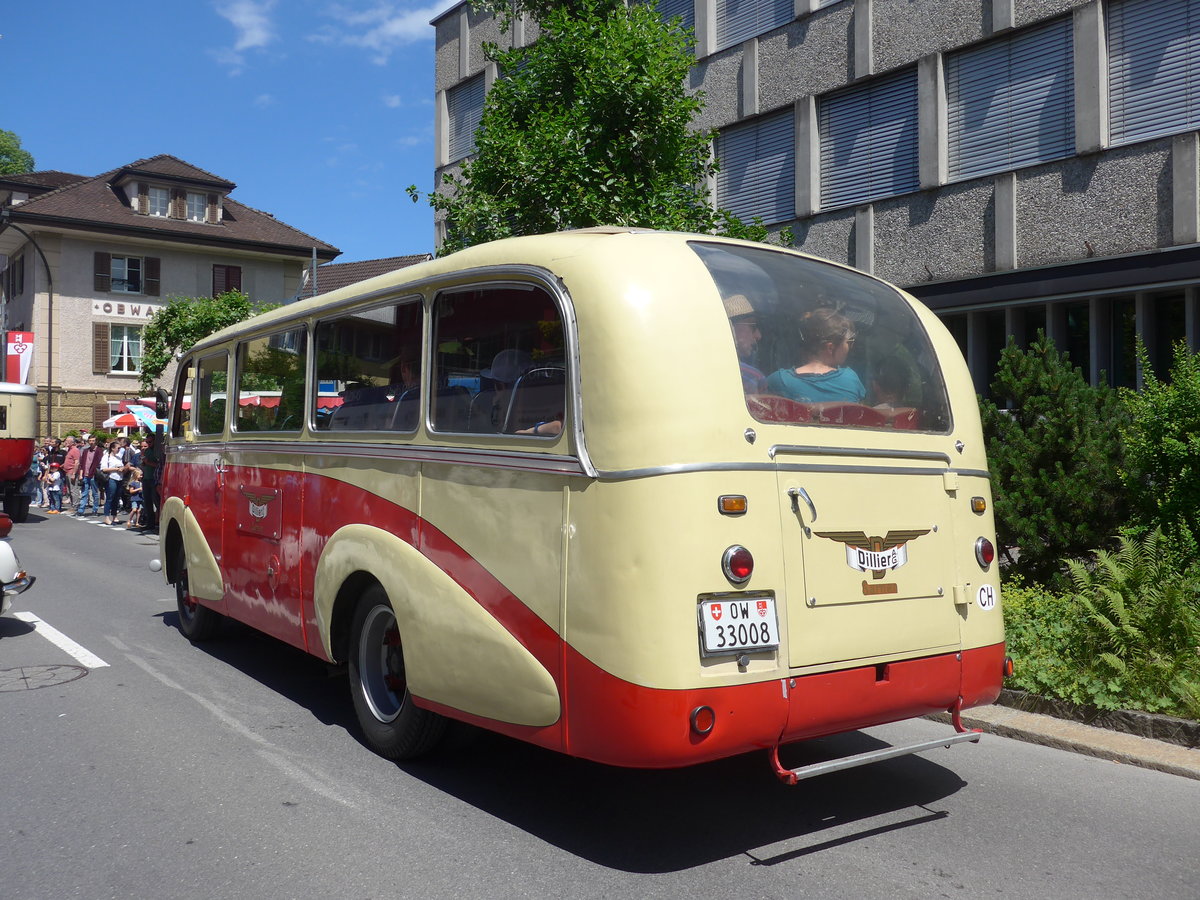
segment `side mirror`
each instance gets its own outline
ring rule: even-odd
[[[155,410],[157,418],[164,419],[167,417],[169,410],[169,397],[166,391],[162,387],[155,390],[155,402],[156,406]]]

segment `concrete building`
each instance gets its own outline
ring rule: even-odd
[[[71,429],[95,428],[118,408],[120,401],[139,396],[141,332],[148,318],[172,296],[196,297],[239,288],[255,300],[279,302],[297,295],[314,254],[319,262],[331,261],[341,251],[232,198],[236,184],[171,156],[159,155],[92,177],[51,171],[0,177],[0,296],[4,330],[34,333],[33,362],[25,382],[39,387],[39,431],[61,434]],[[168,384],[173,373],[166,372],[162,383]]]
[[[1200,219],[1198,213],[1200,98],[1200,0],[658,0],[658,10],[695,28],[697,47],[689,87],[705,93],[706,107],[696,127],[713,131],[721,170],[711,186],[717,202],[746,218],[761,217],[774,232],[791,227],[798,248],[881,276],[910,290],[937,312],[960,340],[979,390],[984,390],[1008,335],[1023,345],[1043,328],[1093,382],[1136,385],[1135,335],[1145,340],[1157,368],[1169,359],[1171,343],[1183,338],[1200,350]],[[504,36],[492,18],[464,3],[436,18],[436,182],[469,155],[484,96],[498,74],[483,56],[482,41],[524,44],[537,37],[536,24],[523,18]]]

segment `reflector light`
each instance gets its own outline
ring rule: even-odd
[[[711,707],[705,706],[701,706],[694,709],[691,713],[689,718],[691,727],[693,731],[700,735],[706,735],[711,732],[715,724],[715,713]]]
[[[1014,673],[1014,663],[1011,657],[1006,656],[1004,661],[1003,672],[1004,677],[1011,677]]]
[[[971,498],[971,508],[974,513],[979,514],[983,514],[987,509],[987,503],[984,497],[976,496]]]
[[[748,506],[747,498],[742,495],[723,495],[718,498],[719,511],[723,514],[728,515],[741,515],[746,513]]]
[[[748,581],[752,574],[754,564],[752,555],[748,549],[740,545],[733,545],[725,550],[722,560],[722,568],[728,580],[737,585],[743,584]]]
[[[984,537],[979,537],[975,543],[975,554],[978,562],[981,567],[986,570],[995,559],[995,549],[991,541]]]

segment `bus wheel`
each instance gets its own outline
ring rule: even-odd
[[[442,716],[414,705],[408,692],[401,639],[395,616],[386,594],[380,586],[374,586],[365,593],[356,607],[352,623],[348,662],[351,699],[367,744],[380,755],[390,759],[410,759],[428,752],[440,741],[447,723]]]
[[[192,642],[200,642],[213,637],[220,628],[222,618],[220,614],[200,604],[189,593],[189,579],[183,552],[180,549],[175,586],[177,603],[178,625],[180,632]]]
[[[4,511],[14,523],[23,523],[27,521],[31,498],[19,495],[6,495],[4,499],[3,506]]]

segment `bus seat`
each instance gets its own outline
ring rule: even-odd
[[[529,370],[519,377],[513,388],[502,431],[509,433],[534,426],[538,423],[563,419],[565,403],[565,367],[549,366]]]
[[[913,407],[896,409],[891,417],[891,423],[893,427],[899,429],[914,430],[919,428],[920,418],[919,410]]]
[[[888,424],[887,416],[882,412],[873,408],[853,403],[832,403],[823,405],[818,414],[817,421],[823,424],[829,424],[852,425],[870,427],[884,426]]]
[[[492,418],[492,412],[497,396],[496,391],[491,387],[482,389],[471,398],[469,405],[467,431],[474,433],[493,433],[498,429]]]
[[[765,422],[812,422],[812,412],[808,404],[777,395],[769,394],[746,394],[747,407],[757,420]]]
[[[469,391],[461,385],[442,385],[437,388],[433,420],[439,431],[467,432],[471,409],[471,399]]]

